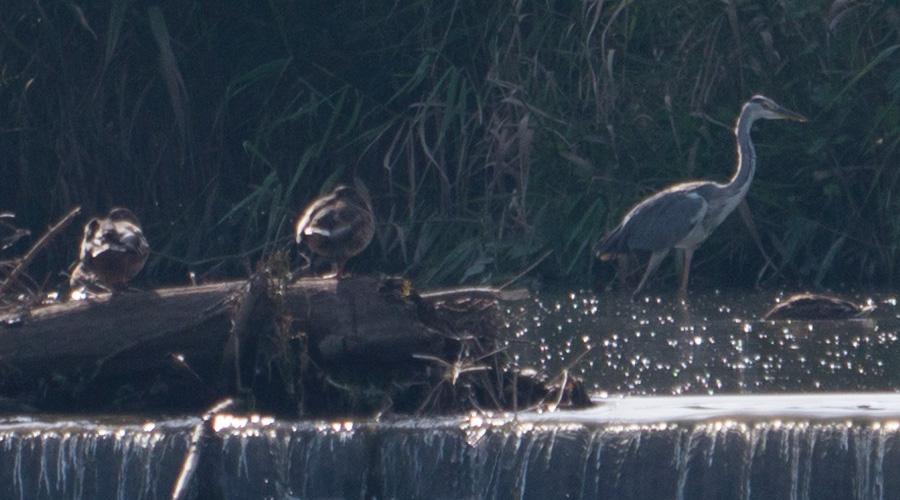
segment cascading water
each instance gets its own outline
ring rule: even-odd
[[[528,414],[434,420],[413,419],[386,423],[360,422],[291,422],[262,417],[216,416],[211,444],[204,451],[212,466],[197,473],[215,475],[203,479],[198,498],[357,498],[361,499],[452,498],[540,499],[549,498],[594,499],[900,499],[900,451],[900,394],[848,394],[822,396],[723,396],[608,400],[598,409],[540,415]],[[0,424],[0,499],[168,499],[184,461],[195,419],[141,424],[123,423],[14,421]]]
[[[171,485],[178,473],[185,453],[193,424],[189,420],[169,421],[142,424],[100,423],[93,421],[67,421],[53,422],[45,420],[18,419],[0,424],[0,499],[117,499],[128,500],[166,498],[171,494]]]
[[[900,420],[871,420],[848,405],[842,418],[823,421],[802,419],[702,420],[704,415],[714,414],[718,405],[714,396],[691,416],[674,423],[590,423],[596,413],[572,412],[545,418],[472,418],[462,421],[401,422],[390,424],[254,424],[238,419],[220,426],[225,498],[269,497],[280,498],[357,498],[402,499],[410,498],[583,499],[900,499],[900,477],[884,472],[900,469]],[[900,396],[888,395],[891,411],[900,416]],[[772,402],[750,401],[774,410]],[[826,405],[840,403],[825,397]]]

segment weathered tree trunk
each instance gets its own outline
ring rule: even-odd
[[[210,350],[213,344],[222,345],[230,330],[229,301],[243,290],[245,282],[231,282],[193,287],[162,289],[155,291],[98,296],[89,300],[69,302],[42,307],[0,319],[0,359],[5,366],[28,376],[50,373],[61,373],[78,368],[120,365],[123,370],[144,370],[161,361],[160,355],[169,353],[202,354]]]
[[[434,343],[442,339],[433,326],[426,325],[418,315],[416,303],[409,294],[404,295],[404,284],[399,280],[384,280],[367,277],[360,277],[343,280],[323,279],[305,280],[286,289],[281,309],[292,317],[292,329],[307,333],[312,349],[325,361],[337,361],[362,358],[374,362],[394,362],[409,358],[413,352],[434,352]]]
[[[186,356],[210,354],[219,355],[231,329],[232,312],[248,292],[248,282],[241,281],[114,295],[105,295],[89,300],[63,303],[34,309],[17,319],[11,315],[0,319],[0,360],[20,371],[31,374],[94,363],[121,364],[124,371],[146,369],[149,356],[179,352]],[[402,296],[400,290],[391,289],[388,281],[363,276],[343,280],[325,279],[304,279],[288,286],[281,293],[280,312],[292,320],[293,327],[306,332],[326,359],[358,355],[388,361],[405,356],[439,337],[437,331],[421,322],[416,316],[416,303]],[[144,363],[130,364],[138,358]]]
[[[258,275],[250,280],[102,296],[88,300],[40,307],[21,314],[0,317],[0,365],[9,376],[3,381],[2,395],[15,396],[17,392],[35,389],[28,381],[65,379],[83,393],[122,380],[140,380],[166,373],[203,387],[186,387],[187,395],[195,395],[197,405],[206,404],[215,398],[241,390],[254,376],[255,355],[261,336],[280,329],[287,337],[303,339],[310,358],[318,364],[360,363],[367,366],[411,360],[413,354],[441,354],[454,331],[446,319],[438,318],[425,301],[410,293],[408,282],[399,279],[362,276],[345,279],[303,279],[287,285]],[[171,388],[172,380],[165,380],[166,388]]]
[[[502,293],[488,289],[459,289],[417,294],[405,279],[361,276],[341,280],[312,278],[290,283],[262,272],[245,281],[103,296],[84,301],[52,305],[0,316],[0,397],[49,411],[137,410],[198,410],[225,396],[234,396],[257,409],[295,415],[343,416],[387,411],[425,413],[456,412],[474,409],[516,410],[539,405],[582,405],[590,402],[580,383],[564,372],[554,380],[516,372],[498,331],[497,301]]]

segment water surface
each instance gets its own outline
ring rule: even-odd
[[[598,295],[587,292],[568,292],[556,294],[544,294],[529,301],[507,307],[509,335],[520,340],[514,344],[522,365],[530,365],[552,374],[569,365],[590,346],[593,350],[573,368],[597,393],[619,395],[742,394],[837,391],[891,391],[900,386],[900,370],[896,370],[899,352],[900,313],[894,293],[848,294],[844,297],[878,305],[870,318],[838,321],[764,321],[760,319],[784,292],[728,292],[692,293],[689,303],[681,303],[672,296],[647,296],[632,304],[626,295]]]

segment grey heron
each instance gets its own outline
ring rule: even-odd
[[[340,278],[347,260],[361,252],[368,246],[374,235],[374,216],[367,194],[345,185],[338,185],[333,191],[314,200],[307,206],[297,223],[295,233],[296,243],[300,246],[304,241],[312,251],[318,254],[336,260],[336,277]]]
[[[683,267],[679,292],[686,292],[689,276],[691,261],[694,251],[731,212],[735,209],[745,196],[753,179],[756,163],[756,156],[750,133],[753,123],[759,119],[787,119],[802,122],[808,121],[805,117],[781,106],[765,96],[755,94],[743,106],[734,128],[737,144],[737,164],[735,173],[728,182],[697,181],[681,183],[669,187],[641,201],[626,214],[619,225],[602,238],[594,247],[595,256],[605,261],[616,255],[638,252],[650,252],[650,258],[646,269],[633,296],[639,294],[649,277],[657,268],[673,247],[683,250]]]

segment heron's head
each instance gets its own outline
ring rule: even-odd
[[[802,122],[808,122],[807,118],[800,114],[783,107],[767,97],[756,94],[744,105],[744,112],[749,114],[752,119],[762,118],[765,119],[785,119]]]
[[[126,208],[122,207],[116,207],[111,209],[108,215],[109,219],[114,222],[129,222],[135,225],[139,225],[139,221],[135,214],[130,210]]]
[[[355,195],[354,190],[350,187],[343,184],[339,184],[332,190],[332,194],[337,197],[350,197]]]
[[[332,195],[337,199],[364,207],[371,207],[371,200],[367,189],[361,183],[357,182],[354,187],[342,184],[337,185],[332,191]]]

